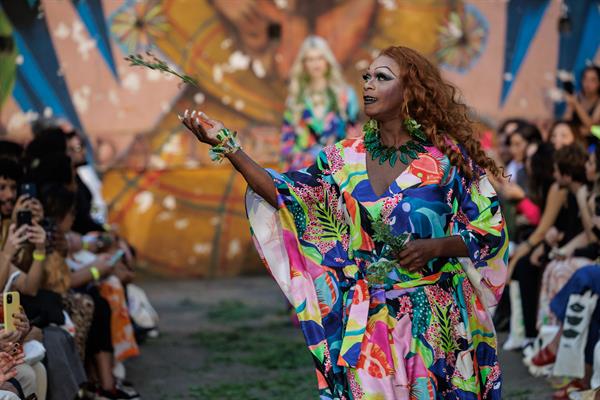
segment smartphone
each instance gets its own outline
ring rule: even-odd
[[[109,263],[110,266],[112,266],[116,265],[119,261],[125,254],[124,250],[120,249],[115,252],[115,253],[110,259],[108,263]]]
[[[31,198],[36,198],[37,196],[37,188],[35,184],[33,183],[23,183],[20,187],[20,194],[22,195],[26,195]]]
[[[574,92],[574,85],[572,81],[563,81],[562,83],[563,89],[565,92],[572,95]]]
[[[19,228],[24,225],[32,225],[32,212],[29,210],[22,210],[17,212],[17,228]]]
[[[13,314],[20,312],[20,297],[18,292],[5,292],[3,295],[3,309],[5,329],[7,331],[16,331]]]

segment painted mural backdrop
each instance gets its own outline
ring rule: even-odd
[[[280,127],[288,73],[302,41],[310,33],[327,38],[349,81],[358,88],[360,72],[380,49],[395,43],[417,48],[439,64],[447,78],[457,84],[482,119],[492,123],[505,116],[524,115],[535,119],[551,116],[559,98],[556,86],[557,70],[577,71],[597,56],[599,38],[593,27],[600,25],[599,0],[566,0],[573,29],[559,33],[560,4],[546,0],[511,1],[369,0],[161,0],[46,0],[0,0],[0,94],[2,133],[23,142],[29,139],[28,124],[40,115],[64,117],[83,130],[94,147],[97,165],[104,175],[104,192],[110,204],[111,217],[153,271],[171,275],[224,276],[261,270],[249,236],[243,200],[245,185],[230,167],[211,164],[205,149],[183,132],[175,113],[198,106],[241,132],[244,148],[266,165],[277,165]],[[154,71],[130,68],[122,57],[148,50],[198,81],[200,87],[182,86],[177,80]]]

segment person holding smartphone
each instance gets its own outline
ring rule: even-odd
[[[118,385],[112,369],[114,364],[114,348],[111,330],[111,308],[109,302],[101,295],[99,287],[104,279],[111,275],[124,253],[108,252],[95,255],[88,261],[81,261],[70,248],[65,255],[56,250],[48,256],[43,288],[62,295],[67,311],[76,327],[75,341],[83,356],[92,361],[99,385],[98,394],[107,399],[135,399],[140,397],[133,388]],[[63,236],[67,233],[71,232],[76,215],[75,211],[76,193],[63,185],[54,183],[41,186],[40,195],[46,215],[56,221],[57,235]]]
[[[580,128],[583,135],[588,136],[592,126],[600,124],[600,67],[592,65],[585,68],[581,75],[581,93],[575,95],[573,85],[565,84],[565,98],[567,105],[563,118]]]
[[[42,259],[45,255],[45,243],[46,237],[40,225],[44,215],[43,208],[38,199],[34,197],[35,191],[30,184],[27,188],[27,193],[19,195],[18,187],[22,177],[22,169],[18,162],[11,159],[0,159],[0,214],[2,218],[2,229],[0,233],[0,284],[4,285],[10,273],[10,267],[11,262],[16,266],[26,266],[33,269],[41,262],[36,262],[35,258]],[[33,292],[37,291],[35,282],[32,283],[25,292]],[[15,243],[8,239],[15,236],[17,238]]]

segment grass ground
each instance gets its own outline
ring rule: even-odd
[[[144,344],[141,357],[128,363],[128,378],[135,382],[144,400],[212,400],[239,399],[250,400],[283,399],[317,399],[316,383],[311,359],[299,330],[290,324],[284,300],[271,278],[262,277],[212,281],[146,281],[142,283],[161,316],[161,336]],[[529,376],[520,362],[518,353],[500,353],[504,374],[504,400],[538,400],[550,398],[550,389],[544,381]]]

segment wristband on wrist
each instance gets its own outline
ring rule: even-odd
[[[81,237],[82,249],[88,251],[89,251],[90,247],[91,244],[94,239],[89,236],[86,235]]]
[[[45,261],[46,257],[46,255],[44,252],[36,250],[34,250],[33,253],[33,260],[36,261],[41,262]]]
[[[237,139],[237,132],[232,132],[225,128],[223,128],[217,133],[216,139],[219,140],[219,144],[213,145],[209,151],[209,156],[213,162],[220,162],[224,159],[226,155],[234,153],[241,149],[241,145]]]
[[[99,281],[101,275],[100,272],[97,267],[93,266],[92,265],[89,269],[90,272],[94,280],[95,281]]]

